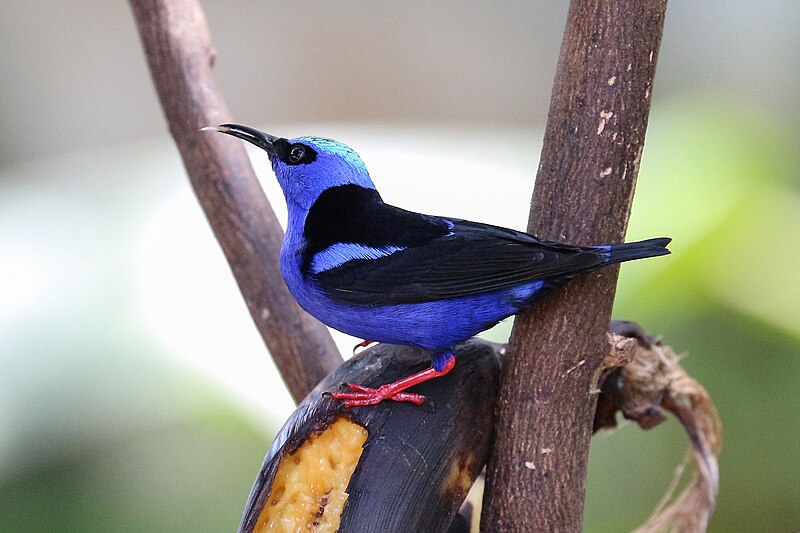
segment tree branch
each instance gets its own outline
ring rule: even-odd
[[[667,0],[572,0],[556,73],[544,143],[533,196],[528,230],[544,239],[581,244],[622,242],[626,229],[647,126],[651,91]],[[606,352],[605,335],[613,302],[618,269],[610,268],[578,279],[517,318],[511,340],[511,357],[504,366],[502,387],[497,411],[496,442],[490,458],[481,526],[484,531],[581,531],[589,444],[596,401],[594,375]]]
[[[294,399],[298,401],[342,361],[327,328],[301,310],[289,293],[280,274],[278,260],[283,232],[253,171],[242,143],[224,136],[198,132],[199,128],[231,121],[229,113],[212,75],[214,54],[203,11],[196,0],[130,0],[153,80],[173,137],[179,149],[192,185],[211,227],[225,254],[252,317]]]

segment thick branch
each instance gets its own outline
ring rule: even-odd
[[[204,15],[196,0],[130,0],[151,73],[172,135],[179,149],[191,182],[212,229],[224,252],[253,319],[295,400],[300,400],[325,376],[342,362],[327,328],[302,311],[290,295],[280,275],[278,264],[282,230],[254,173],[241,142],[227,137],[197,131],[202,127],[230,121],[230,116],[211,73],[214,56]]]
[[[545,239],[582,244],[621,242],[624,238],[642,152],[650,104],[651,88],[663,26],[666,0],[572,0],[557,68],[539,170],[537,175],[528,230]],[[498,406],[495,445],[490,459],[482,522],[484,531],[581,531],[589,445],[596,400],[593,377],[605,354],[605,333],[610,317],[618,270],[611,268],[576,280],[517,319],[511,339],[511,359],[504,365],[502,389]]]

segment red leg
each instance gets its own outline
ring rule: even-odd
[[[350,391],[335,392],[330,395],[335,399],[344,400],[344,408],[360,406],[375,405],[385,400],[404,401],[419,405],[425,402],[425,397],[419,394],[403,392],[410,387],[446,374],[455,366],[455,357],[451,356],[446,362],[444,367],[438,371],[432,367],[419,372],[389,384],[383,385],[376,389],[353,384],[346,384]]]

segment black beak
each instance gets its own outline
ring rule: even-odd
[[[235,124],[223,124],[216,127],[212,126],[201,128],[201,131],[215,131],[227,134],[249,142],[266,151],[271,158],[277,154],[274,143],[281,138],[279,138],[247,126]]]

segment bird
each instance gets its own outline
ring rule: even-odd
[[[330,394],[347,408],[379,404],[385,399],[422,405],[426,397],[407,391],[410,387],[446,374],[455,366],[455,346],[526,308],[575,277],[620,262],[669,254],[669,238],[656,238],[638,242],[591,246],[579,246],[546,241],[528,233],[482,223],[409,211],[384,202],[360,156],[348,146],[332,139],[309,136],[288,139],[268,134],[248,126],[230,123],[203,128],[237,137],[265,150],[285,197],[289,217],[280,255],[280,268],[288,289],[302,308],[330,327],[369,342],[414,346],[427,350],[432,360],[431,367],[375,389],[353,384]]]

